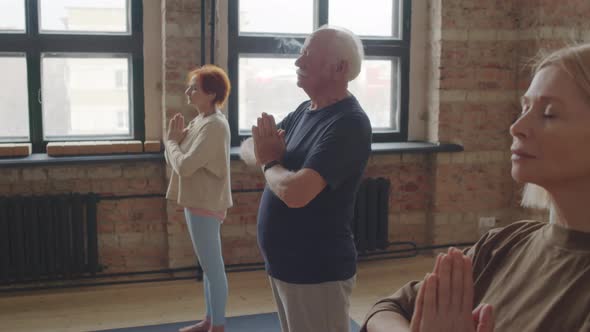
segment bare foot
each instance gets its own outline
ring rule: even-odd
[[[211,328],[210,321],[208,320],[204,320],[196,324],[179,329],[179,332],[209,332],[210,326]]]

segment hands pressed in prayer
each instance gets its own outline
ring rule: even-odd
[[[419,290],[415,305],[414,315],[411,322],[411,332],[427,332],[431,331],[444,332],[493,332],[494,328],[493,307],[487,304],[482,304],[473,310],[473,291],[472,263],[470,258],[466,256],[458,249],[450,248],[447,254],[441,254],[437,258],[433,273],[427,274]]]
[[[258,118],[256,126],[252,126],[252,134],[254,145],[254,149],[256,160],[258,165],[263,165],[274,160],[281,161],[286,149],[285,142],[285,134],[284,130],[278,130],[273,116],[262,112],[262,116]]]
[[[167,133],[167,139],[174,142],[179,143],[185,138],[187,131],[185,128],[185,123],[183,115],[180,113],[178,113],[170,120]]]

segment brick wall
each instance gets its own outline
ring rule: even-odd
[[[432,218],[428,222],[428,239],[434,243],[471,242],[478,238],[478,218],[484,216],[496,216],[502,224],[514,221],[514,211],[519,210],[513,203],[516,190],[510,175],[510,157],[508,152],[511,140],[507,130],[519,110],[517,84],[518,50],[518,19],[514,1],[478,1],[444,0],[431,2],[430,12],[431,32],[435,61],[432,69],[431,77],[437,80],[433,86],[435,98],[431,98],[429,136],[431,140],[458,143],[464,146],[466,152],[436,155],[432,164],[433,190]]]
[[[384,176],[391,180],[389,241],[413,241],[422,244],[474,241],[478,238],[477,222],[480,216],[497,216],[502,224],[532,216],[546,219],[546,214],[527,211],[518,207],[519,188],[510,177],[508,128],[519,112],[519,97],[530,81],[529,73],[522,66],[541,47],[553,48],[571,40],[590,40],[590,1],[571,0],[565,5],[552,0],[433,0],[428,2],[429,39],[428,80],[424,94],[427,99],[427,140],[460,143],[466,148],[462,153],[373,155],[369,160],[366,176]],[[98,212],[101,262],[107,266],[107,272],[133,271],[193,265],[195,260],[181,208],[161,198],[138,198],[115,201],[101,201]],[[10,168],[0,169],[0,195],[94,191],[100,194],[126,194],[165,193],[170,170],[161,162],[139,162],[79,166]],[[200,2],[191,0],[162,0],[162,129],[174,113],[181,112],[189,119],[194,116],[184,97],[185,73],[200,62]],[[252,189],[262,189],[264,181],[258,170],[250,170],[240,161],[232,161],[232,183],[234,203],[222,228],[223,252],[227,264],[261,262],[256,242],[256,217],[260,194]]]
[[[413,241],[420,244],[425,244],[427,231],[426,227],[432,198],[432,177],[430,156],[422,154],[395,154],[393,155],[377,155],[371,156],[367,167],[366,175],[372,177],[383,177],[388,178],[391,184],[390,189],[389,212],[389,241]]]

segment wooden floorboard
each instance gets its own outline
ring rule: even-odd
[[[21,331],[85,331],[111,328],[157,324],[200,319],[204,312],[202,284],[191,280],[89,287],[8,294],[0,294],[0,330],[16,332]],[[361,322],[366,312],[377,299],[387,295],[410,280],[421,278],[433,267],[433,258],[428,256],[421,256],[413,258],[364,262],[359,264],[356,284],[351,301],[351,316],[356,322]],[[238,272],[228,274],[229,292],[227,316],[235,316],[276,311],[265,271],[253,272]]]

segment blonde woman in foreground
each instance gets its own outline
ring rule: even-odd
[[[522,99],[522,114],[509,130],[512,137],[512,176],[517,182],[528,183],[523,204],[551,208],[552,223],[521,221],[488,233],[471,248],[464,251],[453,249],[437,258],[433,272],[420,281],[411,282],[392,295],[376,303],[366,317],[362,331],[422,331],[487,331],[590,331],[590,213],[587,208],[590,201],[590,90],[590,43],[561,49],[541,59],[534,68],[534,79]]]

